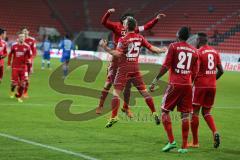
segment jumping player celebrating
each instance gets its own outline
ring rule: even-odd
[[[214,100],[216,92],[216,79],[219,79],[223,73],[223,70],[221,62],[219,53],[212,47],[207,44],[208,43],[208,39],[206,34],[204,33],[198,33],[197,44],[197,46],[199,50],[199,62],[200,66],[199,68],[199,72],[195,80],[193,90],[193,109],[194,113],[192,115],[191,127],[193,139],[193,142],[189,144],[189,146],[194,147],[199,147],[198,136],[199,116],[199,112],[201,108],[202,110],[202,114],[204,118],[212,132],[214,139],[214,148],[218,148],[220,143],[220,136],[218,132],[217,131],[215,123],[213,117],[210,112],[214,103]]]
[[[7,45],[5,41],[4,40],[5,36],[6,38],[6,31],[4,29],[0,28],[0,82],[1,84],[4,72],[4,58],[7,57]]]
[[[114,56],[120,58],[117,73],[114,82],[114,86],[112,102],[112,115],[110,121],[106,125],[107,128],[111,127],[115,123],[118,121],[117,115],[120,104],[120,95],[126,84],[130,78],[133,84],[144,98],[152,113],[155,119],[156,124],[160,124],[158,116],[156,112],[153,100],[149,93],[147,91],[141,75],[140,70],[138,64],[138,59],[141,46],[143,46],[147,48],[151,51],[155,53],[160,53],[165,51],[153,46],[146,41],[144,37],[136,33],[135,32],[136,24],[136,20],[131,17],[127,19],[127,33],[124,37],[120,38],[117,47],[115,51],[107,47],[107,42],[101,39],[100,44],[104,49],[105,51]]]
[[[31,50],[30,46],[28,45],[24,42],[25,38],[25,35],[21,33],[19,33],[18,36],[18,42],[14,43],[11,48],[11,52],[9,53],[8,60],[8,66],[9,68],[12,67],[12,74],[11,81],[12,79],[11,88],[11,98],[14,98],[14,95],[16,86],[18,86],[17,93],[15,96],[18,100],[18,102],[23,102],[22,97],[24,89],[28,80],[28,75],[27,66],[30,62],[31,54],[32,53]]]
[[[124,36],[126,32],[126,29],[123,24],[125,20],[129,17],[133,17],[133,15],[128,13],[123,15],[120,20],[120,22],[113,22],[109,20],[110,15],[115,12],[114,8],[110,9],[109,9],[102,19],[102,24],[107,28],[113,32],[114,45],[116,46],[118,42],[119,38]],[[108,68],[108,72],[107,79],[105,83],[104,88],[101,93],[100,101],[96,111],[97,114],[101,114],[105,100],[112,85],[117,72],[118,64],[118,59],[117,57],[113,57],[110,64]],[[130,110],[128,106],[129,103],[130,93],[131,82],[129,80],[125,87],[124,94],[124,100],[123,111],[130,117],[134,116],[133,115]],[[142,31],[151,29],[158,21],[161,17],[165,17],[167,15],[163,14],[158,14],[155,18],[150,21],[143,26],[136,27],[134,30],[137,33],[142,32]]]
[[[173,136],[171,120],[169,113],[171,111],[177,106],[178,111],[181,112],[182,124],[182,147],[177,152],[183,153],[187,153],[187,142],[189,130],[189,115],[192,111],[192,81],[193,79],[192,74],[195,76],[197,72],[197,61],[198,57],[197,50],[192,46],[186,43],[186,41],[189,37],[190,33],[188,27],[182,27],[177,33],[177,37],[180,42],[172,43],[170,44],[167,55],[165,61],[162,66],[159,73],[150,86],[150,90],[153,91],[156,84],[159,79],[169,70],[169,84],[167,88],[163,97],[162,104],[161,109],[162,107],[162,122],[167,133],[169,142],[162,150],[163,152],[167,152],[176,147],[176,143]]]

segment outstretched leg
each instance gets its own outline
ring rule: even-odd
[[[111,87],[112,85],[112,83],[108,82],[106,82],[103,89],[101,93],[99,104],[96,110],[96,114],[101,114],[103,109],[104,103]]]

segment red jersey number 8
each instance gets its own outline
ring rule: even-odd
[[[214,68],[214,58],[213,54],[208,54],[208,69],[211,70]]]
[[[126,58],[134,58],[138,57],[140,51],[141,43],[142,42],[133,42],[129,44],[128,47],[128,51],[126,56],[128,57]]]

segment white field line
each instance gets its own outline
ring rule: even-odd
[[[8,138],[9,139],[20,142],[29,144],[35,146],[36,146],[50,150],[53,150],[54,151],[63,153],[77,157],[79,157],[85,160],[99,160],[97,159],[84,154],[71,151],[55,147],[44,144],[43,144],[36,142],[28,140],[14,136],[8,134],[2,133],[0,133],[0,137]]]
[[[54,106],[58,103],[56,101],[56,104],[52,104],[36,103],[19,103],[15,102],[17,103],[0,103],[0,106]],[[240,109],[240,106],[234,106],[236,107],[232,106],[216,106],[212,108],[217,109]],[[145,106],[139,105],[141,106],[135,105],[137,106],[130,106],[133,107],[139,108],[143,108],[147,107],[147,105]],[[84,104],[78,105],[74,105],[74,104],[71,106],[76,107],[80,107],[84,106]]]

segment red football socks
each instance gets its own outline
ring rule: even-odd
[[[129,109],[129,105],[125,102],[124,101],[123,108],[123,109],[128,110]]]
[[[212,109],[208,108],[203,108],[202,110],[204,118],[206,122],[211,130],[213,134],[217,131],[215,123],[213,117],[210,113],[210,110]]]
[[[25,87],[19,86],[17,90],[18,90],[18,91],[16,95],[17,98],[21,98],[23,94],[24,88]]]
[[[145,100],[146,103],[150,109],[152,113],[155,112],[156,112],[156,111],[152,97],[146,97]]]
[[[183,118],[182,121],[182,146],[183,150],[185,148],[187,148],[188,137],[189,131],[189,118],[187,117],[188,118]]]
[[[193,144],[198,144],[198,134],[199,120],[199,116],[195,114],[193,114],[192,117],[191,124],[191,128],[193,139]]]
[[[174,138],[172,130],[172,125],[170,115],[167,113],[162,112],[162,117],[161,115],[163,125],[168,137],[169,142],[172,143],[174,140]]]
[[[108,90],[104,89],[103,89],[101,93],[100,102],[99,103],[99,107],[103,107],[104,103],[109,92]]]
[[[118,110],[120,105],[120,101],[119,97],[115,96],[112,98],[112,117],[110,118],[115,118],[118,114]]]
[[[28,92],[29,82],[27,80],[24,90],[24,94]]]

